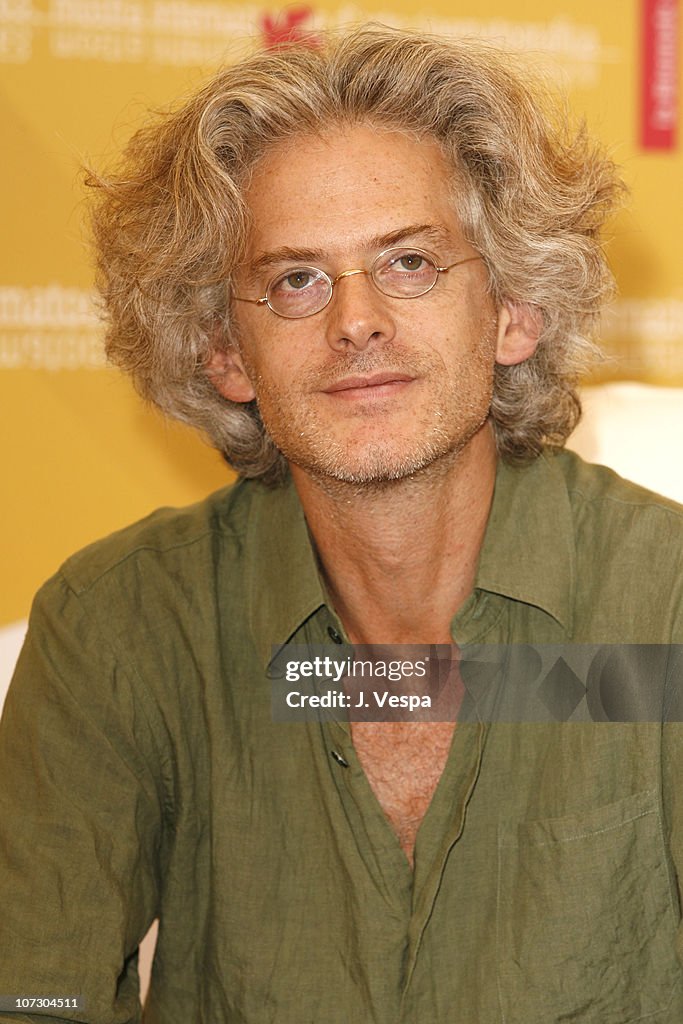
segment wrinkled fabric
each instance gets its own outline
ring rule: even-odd
[[[145,1024],[543,1024],[680,1023],[683,1018],[679,875],[683,865],[680,725],[581,722],[522,724],[459,723],[446,767],[417,837],[413,874],[360,766],[345,722],[276,723],[271,716],[269,666],[274,644],[327,643],[344,629],[325,601],[300,504],[291,483],[276,491],[243,481],[184,511],[164,510],[74,556],[39,593],[0,728],[0,994],[84,996],[87,1010],[57,1016],[1,1013],[0,1021],[140,1022],[136,948],[155,917],[161,919]],[[683,643],[683,510],[565,452],[517,470],[501,465],[473,594],[452,620],[457,644]]]

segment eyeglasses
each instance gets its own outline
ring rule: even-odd
[[[444,267],[439,266],[437,256],[422,249],[410,247],[393,247],[379,252],[369,269],[352,269],[343,272],[333,279],[319,268],[307,266],[293,266],[276,275],[267,285],[266,293],[262,298],[256,299],[232,296],[238,301],[269,307],[274,314],[287,319],[298,319],[314,315],[326,307],[331,301],[335,285],[344,278],[360,274],[368,274],[378,290],[389,297],[403,299],[417,298],[431,291],[441,275],[460,265],[483,258],[479,255],[466,258]]]

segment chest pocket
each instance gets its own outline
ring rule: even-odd
[[[675,952],[678,910],[673,901],[656,793],[641,793],[585,814],[507,826],[499,829],[497,927],[498,982],[503,1024],[553,1024],[566,1021],[575,1024],[630,1024],[669,1008],[682,975]],[[671,1021],[683,1019],[680,1006]]]

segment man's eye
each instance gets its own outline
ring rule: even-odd
[[[287,274],[280,283],[280,287],[285,286],[296,290],[300,290],[305,288],[310,285],[313,279],[312,275],[308,271],[300,270]]]
[[[424,257],[416,253],[410,253],[400,257],[398,261],[399,267],[404,270],[413,272],[421,270],[425,262]]]

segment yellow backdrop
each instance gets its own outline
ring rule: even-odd
[[[311,29],[368,20],[448,34],[487,36],[519,51],[532,51],[569,91],[574,106],[611,148],[633,191],[632,208],[615,223],[609,250],[622,292],[605,327],[604,342],[621,357],[604,371],[610,376],[683,384],[683,205],[681,201],[683,162],[677,148],[675,78],[680,42],[676,25],[677,0],[466,0],[453,7],[446,0],[366,2],[362,8],[323,1],[314,7],[277,8],[181,0],[0,0],[0,72],[2,113],[1,214],[4,242],[0,266],[0,395],[4,472],[0,624],[26,615],[33,590],[74,549],[162,504],[187,503],[226,481],[228,473],[219,458],[183,428],[164,424],[157,415],[143,408],[126,383],[102,364],[98,326],[91,302],[91,274],[85,241],[79,166],[86,161],[101,162],[117,150],[151,107],[157,107],[194,88],[221,60],[266,44],[295,26]],[[641,97],[645,14],[652,20],[647,61],[649,134],[643,131]]]

